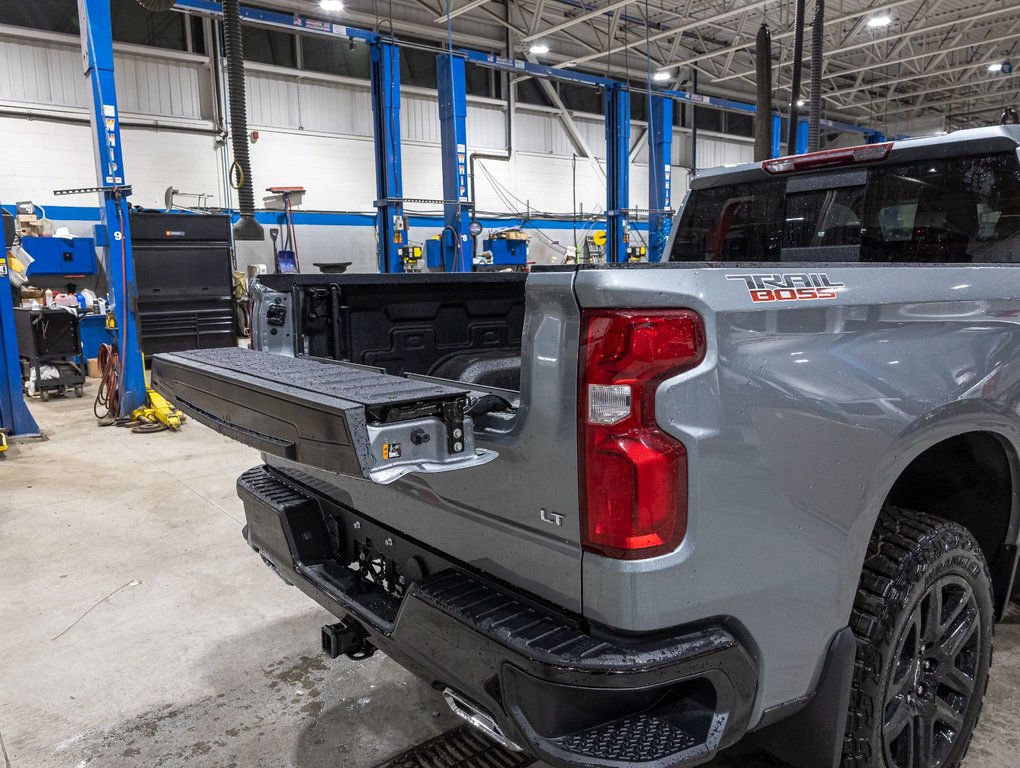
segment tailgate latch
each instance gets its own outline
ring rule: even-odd
[[[496,458],[497,452],[475,448],[473,421],[467,415],[467,397],[458,397],[453,399],[421,402],[390,407],[384,411],[370,411],[368,428],[373,464],[368,473],[369,479],[379,484],[387,484],[410,472],[433,473],[482,465]]]

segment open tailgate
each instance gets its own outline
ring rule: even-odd
[[[234,348],[154,355],[152,366],[152,387],[194,419],[235,440],[270,454],[314,467],[386,484],[409,472],[440,472],[483,464],[497,457],[496,452],[474,448],[473,426],[467,412],[469,390],[387,374],[379,370],[338,362],[287,356]]]

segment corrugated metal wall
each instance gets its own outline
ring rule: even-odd
[[[120,109],[124,112],[165,118],[212,119],[211,84],[207,67],[199,61],[119,52],[115,56],[115,68]],[[0,40],[0,101],[22,103],[27,105],[84,108],[88,105],[83,79],[80,47],[53,41],[35,41],[21,37],[2,36]]]
[[[248,71],[247,79],[249,99],[248,116],[252,128],[288,129],[371,138],[373,132],[372,108],[368,86],[317,78],[307,79],[259,71]],[[401,132],[403,141],[438,144],[440,140],[438,106],[434,96],[404,90],[401,96]],[[505,145],[505,111],[498,106],[470,103],[468,111],[468,134],[470,146],[484,149],[502,149]]]

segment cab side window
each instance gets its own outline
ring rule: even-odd
[[[869,181],[861,243],[861,260],[869,262],[962,263],[1020,262],[1020,165],[1014,152],[992,155],[932,160],[873,168]]]
[[[784,182],[779,180],[720,186],[694,190],[685,207],[670,257],[670,261],[701,261],[720,262],[737,261],[762,262],[777,261],[782,228],[781,219]]]

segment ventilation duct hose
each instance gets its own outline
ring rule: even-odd
[[[755,48],[756,78],[756,100],[754,160],[759,162],[770,158],[772,153],[772,56],[771,34],[768,25],[763,23],[758,31]]]
[[[794,28],[794,44],[792,68],[791,99],[790,104],[787,149],[787,154],[792,155],[796,153],[797,137],[800,115],[800,109],[798,105],[800,98],[802,74],[805,0],[796,0]]]
[[[823,62],[824,32],[824,0],[816,0],[812,32],[811,65],[809,114],[808,131],[808,151],[812,152],[820,150],[821,87],[822,89],[821,74]]]
[[[234,236],[236,240],[264,240],[264,230],[254,217],[255,207],[249,151],[246,106],[246,91],[242,36],[238,0],[223,0],[224,52],[226,63],[228,106],[231,138],[236,174],[240,219],[234,226]]]
[[[174,7],[176,0],[136,0],[139,4],[148,10],[156,12],[166,11],[170,10]]]

